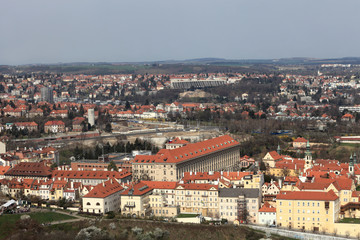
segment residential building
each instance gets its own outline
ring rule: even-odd
[[[282,192],[277,196],[276,203],[276,222],[279,227],[287,228],[300,229],[308,231],[324,232],[328,232],[339,218],[340,208],[340,204],[339,197],[332,190],[328,192],[309,191],[287,192]]]
[[[258,223],[258,212],[260,205],[261,201],[261,197],[259,197],[260,193],[259,189],[230,188],[220,188],[219,191],[219,197],[220,217],[226,219],[231,222],[238,220],[239,222]]]
[[[120,204],[120,194],[124,189],[114,178],[110,178],[109,180],[101,183],[97,185],[87,194],[82,198],[83,212],[94,213],[99,214],[103,214],[107,213],[111,211],[115,212],[119,210]]]

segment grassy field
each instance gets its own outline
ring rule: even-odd
[[[351,223],[360,224],[360,219],[358,218],[345,218],[341,220],[340,223]]]
[[[46,223],[56,221],[66,220],[70,219],[74,219],[75,217],[55,212],[38,212],[34,213],[30,213],[25,215],[30,215],[30,217],[39,223]],[[1,239],[5,238],[7,233],[8,233],[15,227],[15,223],[19,220],[22,214],[8,214],[0,216],[0,239]]]

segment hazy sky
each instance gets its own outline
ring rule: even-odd
[[[56,63],[60,62],[99,61],[150,61],[176,59],[176,60],[209,57],[215,57],[233,59],[249,59],[293,57],[313,57],[320,58],[354,56],[360,57],[360,0],[187,0],[42,0],[0,0],[0,64]]]

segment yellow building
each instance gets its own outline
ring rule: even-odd
[[[135,216],[142,217],[147,216],[151,214],[150,200],[149,196],[151,195],[153,189],[149,187],[149,186],[142,182],[140,182],[135,185],[130,187],[123,192],[121,194],[121,212],[123,215],[130,216]]]
[[[307,231],[326,232],[332,232],[334,224],[338,219],[340,210],[340,201],[338,196],[332,191],[327,192],[305,191],[300,191],[296,192],[282,192],[277,196],[276,203],[276,209],[277,223],[279,227],[295,229],[302,229]]]

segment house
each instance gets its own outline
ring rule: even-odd
[[[56,121],[47,121],[44,126],[44,129],[45,133],[61,133],[65,132],[65,123],[63,121],[59,120],[54,120]]]
[[[120,194],[124,189],[114,178],[110,178],[108,181],[101,183],[97,185],[87,194],[82,198],[83,208],[83,212],[100,214],[104,214],[113,211],[118,211],[120,206]]]
[[[50,117],[57,118],[67,118],[68,116],[68,111],[66,110],[52,110],[50,113]]]
[[[306,139],[302,137],[299,137],[295,139],[292,144],[294,148],[300,149],[301,148],[306,148],[306,145],[308,140],[306,140]]]
[[[180,208],[180,213],[197,213],[203,216],[208,217],[220,218],[219,211],[219,198],[218,189],[219,189],[217,185],[207,184],[187,183],[189,184],[178,184],[175,190],[176,203]]]
[[[136,184],[132,186],[131,186],[120,194],[121,196],[121,213],[125,216],[142,216],[140,217],[149,216],[151,213],[150,202],[150,196],[152,192],[153,189],[143,182],[140,182]]]
[[[309,231],[322,232],[327,232],[332,233],[331,229],[333,229],[333,224],[339,219],[340,205],[339,197],[332,191],[326,192],[312,191],[282,192],[277,195],[276,204],[276,222],[279,227],[296,229]]]
[[[270,226],[268,225],[276,226],[276,208],[272,206],[267,202],[265,202],[261,208],[259,210],[258,224],[265,225]]]
[[[354,123],[356,119],[355,118],[352,114],[348,113],[346,114],[345,114],[341,117],[341,121],[350,122]]]
[[[189,142],[178,137],[174,139],[169,141],[169,142],[165,144],[165,148],[168,149],[173,149],[177,148],[182,147],[189,143]]]
[[[273,168],[275,166],[275,162],[279,161],[283,158],[282,157],[279,153],[275,151],[270,151],[272,152],[269,152],[264,156],[263,161],[267,167]]]
[[[220,188],[219,191],[219,205],[220,217],[232,222],[238,220],[239,222],[256,223],[258,222],[258,212],[260,205],[261,200],[259,190],[260,189],[229,188]]]

